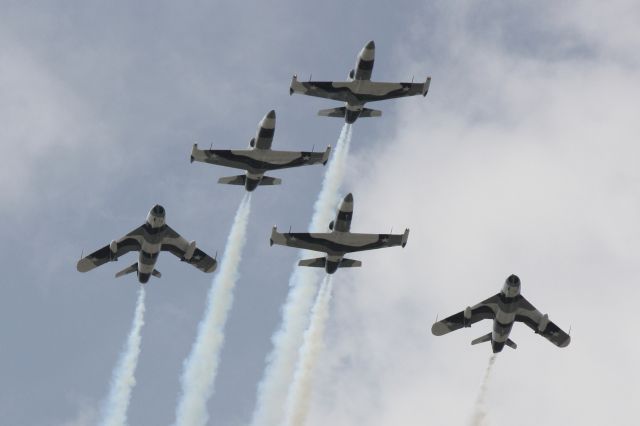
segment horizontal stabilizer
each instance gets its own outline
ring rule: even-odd
[[[245,185],[246,179],[246,175],[236,175],[238,176],[233,176],[223,177],[218,180],[218,183],[222,184],[237,185]]]
[[[358,260],[343,258],[340,263],[339,267],[341,268],[350,267],[360,267],[362,266],[362,262]]]
[[[359,117],[379,117],[382,115],[382,111],[373,109],[365,108],[364,107],[360,113]]]
[[[299,266],[316,267],[320,267],[324,268],[326,264],[326,257],[319,257],[321,258],[317,258],[300,260],[298,264]]]
[[[116,278],[138,271],[138,266],[137,262],[115,274],[115,276]]]
[[[280,178],[275,178],[268,176],[263,176],[259,184],[260,185],[280,185],[282,181]]]
[[[517,344],[509,338],[508,338],[505,344],[513,349],[517,349]]]
[[[161,274],[162,275],[158,270],[155,269],[153,270],[151,275],[157,278],[161,278]]]
[[[492,333],[489,333],[485,335],[475,339],[470,343],[473,345],[490,341],[492,336]]]
[[[335,108],[325,109],[318,111],[318,115],[321,116],[333,117],[338,118],[344,118],[346,113],[346,107],[339,107]]]

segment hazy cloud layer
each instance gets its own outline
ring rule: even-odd
[[[288,94],[291,73],[322,79],[345,79],[361,47],[372,38],[378,47],[373,79],[389,81],[433,76],[429,96],[379,104],[383,117],[355,123],[345,190],[355,197],[354,231],[412,230],[407,247],[360,254],[364,267],[336,273],[325,349],[319,361],[308,424],[468,424],[489,353],[487,345],[469,346],[472,339],[488,332],[488,322],[436,339],[429,331],[435,316],[451,314],[498,291],[508,273],[520,274],[526,297],[562,327],[573,326],[571,347],[557,349],[522,325],[514,328],[517,351],[506,349],[494,367],[486,402],[491,425],[518,424],[635,424],[639,349],[633,336],[637,298],[640,170],[637,166],[640,19],[637,2],[421,2],[402,0],[386,3],[328,1],[321,4],[169,2],[65,2],[48,5],[8,0],[0,17],[0,100],[2,157],[0,161],[2,295],[0,299],[0,416],[6,424],[94,424],[134,308],[137,285],[133,277],[113,278],[120,265],[108,265],[83,275],[74,270],[80,251],[96,249],[139,225],[153,203],[165,205],[168,224],[211,254],[222,251],[242,191],[214,183],[227,171],[187,161],[192,142],[219,147],[246,147],[260,118],[273,107],[279,116],[273,148],[318,150],[334,142],[343,122],[315,116],[318,109],[334,106],[332,102]],[[235,302],[227,323],[214,396],[207,405],[212,425],[246,425],[254,408],[256,390],[288,290],[288,277],[298,253],[268,247],[271,225],[303,229],[309,222],[324,171],[323,167],[282,171],[283,186],[256,190]],[[181,367],[195,337],[211,278],[165,254],[157,263],[164,276],[147,287],[144,337],[129,414],[130,424],[168,424],[173,420]]]

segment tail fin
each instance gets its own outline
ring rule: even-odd
[[[138,272],[138,264],[137,262],[115,274],[116,279],[117,278],[134,272]],[[161,278],[161,274],[158,270],[154,269],[151,274],[153,276],[157,278]]]
[[[318,115],[321,116],[333,117],[338,118],[344,118],[346,114],[346,107],[339,107],[335,108],[325,109],[318,111]]]
[[[319,257],[321,258],[317,258],[300,260],[298,264],[300,266],[315,267],[319,267],[324,268],[326,264],[326,257]]]
[[[485,335],[475,339],[471,342],[472,345],[476,345],[477,344],[486,342],[491,341],[492,333],[489,333]]]
[[[138,271],[138,264],[137,262],[115,274],[115,276],[116,278]]]
[[[245,185],[246,179],[246,175],[236,175],[238,176],[233,176],[223,177],[218,180],[218,183],[222,184],[237,185]]]
[[[318,111],[318,115],[323,116],[339,118],[344,118],[346,114],[346,107],[338,107],[336,108],[325,109]],[[363,108],[359,113],[358,117],[379,117],[382,115],[382,111],[368,108]]]
[[[343,258],[340,263],[339,267],[341,268],[350,267],[360,267],[362,266],[362,262],[358,260]]]
[[[223,177],[218,180],[218,183],[222,184],[237,185],[244,186],[247,180],[246,175],[239,175],[233,176]],[[263,176],[258,185],[278,185],[283,181],[279,178],[275,178],[267,176]]]
[[[365,108],[364,107],[360,113],[359,117],[379,117],[382,115],[382,111],[373,109]]]
[[[317,258],[300,260],[298,264],[299,266],[316,267],[320,267],[324,268],[326,265],[326,257]],[[338,267],[340,268],[351,267],[361,267],[362,263],[361,261],[357,260],[343,258],[340,263]]]
[[[268,176],[263,176],[261,180],[260,181],[259,185],[280,185],[282,181],[280,178],[275,178]]]

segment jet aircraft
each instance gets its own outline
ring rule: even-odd
[[[117,261],[119,257],[131,251],[139,251],[139,257],[137,262],[119,272],[114,276],[119,277],[136,271],[140,283],[147,283],[151,275],[160,278],[162,274],[154,268],[160,251],[167,251],[204,272],[211,273],[216,269],[217,261],[196,247],[195,241],[189,242],[165,223],[165,209],[159,205],[155,205],[149,212],[145,223],[118,240],[114,240],[109,244],[79,260],[77,264],[78,271],[86,272],[111,261]]]
[[[328,274],[333,274],[338,268],[351,267],[361,267],[361,261],[343,258],[348,253],[397,246],[405,247],[409,234],[409,229],[405,230],[404,234],[371,234],[351,233],[350,230],[353,211],[353,194],[348,194],[342,202],[335,220],[329,223],[329,229],[333,232],[325,233],[279,233],[276,226],[273,227],[270,241],[271,245],[275,244],[328,253],[326,257],[301,260],[298,266],[323,267]]]
[[[245,170],[247,174],[220,178],[218,182],[222,184],[239,185],[244,185],[247,191],[252,191],[259,185],[281,185],[281,179],[263,175],[267,171],[316,164],[327,164],[330,152],[330,145],[325,152],[303,152],[281,151],[272,150],[271,146],[275,129],[276,117],[275,111],[271,110],[260,122],[256,136],[249,141],[250,149],[244,150],[199,150],[197,144],[192,145],[191,162],[195,161]]]
[[[492,346],[493,353],[501,352],[505,345],[514,349],[518,346],[509,337],[514,322],[523,322],[536,333],[544,337],[552,343],[559,347],[566,347],[570,344],[571,337],[550,320],[547,314],[542,314],[521,295],[521,281],[516,275],[510,275],[506,280],[501,292],[472,307],[468,307],[463,311],[435,323],[432,327],[432,334],[440,336],[464,327],[469,327],[480,320],[493,319],[493,331],[472,341],[472,345],[490,341]]]
[[[430,85],[431,77],[427,77],[425,83],[404,83],[372,82],[371,78],[375,55],[375,41],[370,41],[360,52],[357,59],[355,68],[350,71],[348,81],[315,81],[299,82],[296,75],[293,76],[290,88],[290,95],[298,93],[310,96],[320,97],[345,102],[345,106],[341,107],[319,110],[318,115],[323,116],[344,118],[346,123],[354,123],[358,117],[381,117],[381,111],[363,107],[368,102],[377,101],[421,94],[426,97]]]

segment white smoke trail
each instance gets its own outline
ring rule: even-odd
[[[215,380],[219,364],[220,353],[224,342],[224,328],[233,300],[233,291],[239,275],[238,270],[245,241],[251,201],[250,194],[246,194],[239,205],[233,224],[230,231],[219,271],[215,277],[210,291],[204,316],[199,325],[196,339],[190,353],[183,366],[182,385],[182,393],[176,409],[176,424],[180,426],[205,426],[209,417],[206,405],[208,400],[213,393]]]
[[[296,368],[293,381],[289,390],[289,394],[287,398],[285,416],[285,426],[303,426],[308,412],[314,369],[323,347],[323,341],[324,331],[329,313],[329,303],[331,298],[332,286],[331,277],[327,276],[321,286],[311,313],[311,317],[309,327],[305,333]]]
[[[485,407],[485,398],[487,393],[490,376],[491,372],[497,356],[498,355],[494,354],[490,358],[488,364],[475,404],[475,408],[471,423],[472,426],[482,426],[486,424],[485,421],[487,415]]]
[[[122,353],[113,372],[110,391],[108,398],[103,408],[101,424],[105,426],[124,426],[127,422],[127,410],[130,402],[132,390],[136,383],[135,376],[135,372],[141,348],[141,330],[144,323],[145,301],[145,290],[143,285],[140,285],[138,295],[132,326]]]
[[[301,268],[295,265],[289,281],[290,290],[282,310],[282,321],[280,327],[272,337],[273,349],[266,359],[267,363],[263,377],[258,387],[256,404],[251,424],[255,426],[270,426],[282,424],[285,405],[289,386],[292,380],[299,350],[302,344],[304,332],[309,321],[309,314],[317,289],[317,273],[311,268]],[[328,225],[339,199],[338,192],[345,173],[352,131],[351,125],[344,124],[333,155],[323,181],[321,190],[314,207],[314,212],[309,229],[314,232]],[[307,251],[301,251],[301,258],[307,257],[311,254]]]

